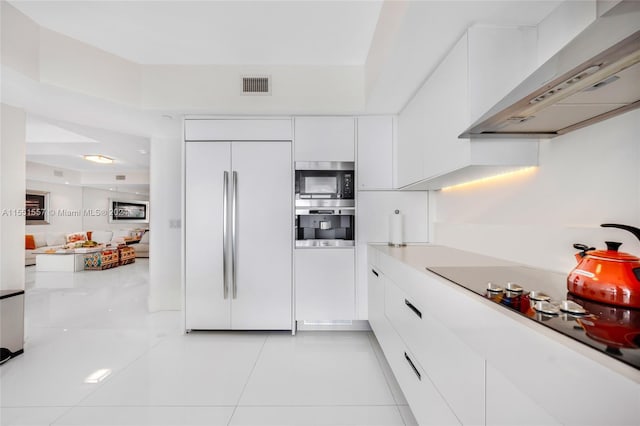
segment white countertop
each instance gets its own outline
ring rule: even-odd
[[[428,267],[459,266],[516,266],[516,263],[476,253],[461,250],[444,246],[426,244],[416,245],[409,245],[402,247],[393,247],[386,244],[369,244],[379,251],[404,263],[416,269],[423,271]]]
[[[393,247],[386,244],[370,243],[370,247],[425,274],[434,275],[425,268],[433,267],[506,266],[527,266],[520,264],[484,255],[444,246],[425,244],[408,245],[403,247]],[[500,305],[481,297],[477,297],[478,302],[498,311],[520,323],[527,326],[613,370],[640,384],[640,371],[564,335],[521,316]],[[441,278],[443,284],[457,289],[472,296],[474,293],[446,280]]]

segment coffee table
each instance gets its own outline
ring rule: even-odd
[[[41,272],[76,272],[84,270],[84,256],[88,253],[92,253],[104,250],[104,247],[98,248],[86,248],[79,250],[67,249],[69,250],[58,250],[55,252],[41,252],[36,254],[36,271]]]

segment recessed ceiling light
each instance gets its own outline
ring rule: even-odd
[[[69,181],[65,181],[65,184],[68,185],[69,183]]]
[[[115,190],[113,188],[109,188],[110,192],[111,191]]]
[[[111,158],[101,155],[84,155],[84,159],[90,161],[103,164],[110,164],[114,162],[115,161]]]
[[[147,150],[143,149],[138,149],[138,152],[143,155],[147,154]]]

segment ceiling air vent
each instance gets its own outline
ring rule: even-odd
[[[63,177],[63,171],[58,170],[54,170],[53,173],[54,176],[59,177]]]
[[[115,178],[118,181],[122,181],[126,180],[126,175],[116,175]]]
[[[271,91],[270,76],[242,76],[242,95],[270,95]]]

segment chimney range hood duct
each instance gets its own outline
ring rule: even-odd
[[[552,138],[640,107],[640,1],[622,1],[598,19],[526,79],[468,129],[461,134],[459,138],[498,138],[503,137]]]

